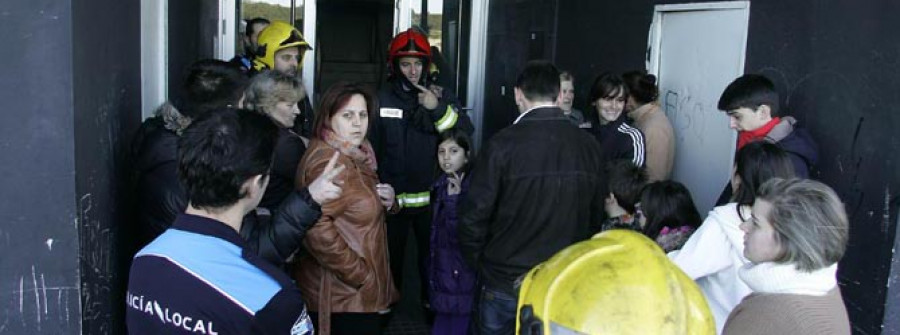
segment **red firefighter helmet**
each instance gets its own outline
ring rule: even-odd
[[[391,41],[388,58],[388,64],[392,67],[395,60],[402,57],[421,57],[430,64],[432,55],[431,48],[426,36],[415,28],[411,28],[399,34]]]

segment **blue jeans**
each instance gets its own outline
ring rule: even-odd
[[[506,334],[514,334],[515,330],[515,323],[517,304],[517,297],[511,296],[505,293],[483,286],[482,287],[478,309],[477,328],[481,334],[497,334],[501,335]]]

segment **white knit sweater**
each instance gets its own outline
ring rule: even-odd
[[[728,316],[734,307],[739,304],[744,297],[751,293],[751,289],[738,277],[738,270],[748,262],[743,255],[743,233],[738,226],[742,221],[737,211],[737,203],[730,203],[725,205],[714,208],[700,227],[693,234],[681,249],[668,253],[670,259],[676,264],[690,277],[696,281],[707,301],[716,323],[717,334],[721,333]],[[749,211],[745,211],[745,216],[749,216]]]

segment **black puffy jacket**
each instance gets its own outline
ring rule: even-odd
[[[261,200],[259,206],[273,210],[278,208],[281,204],[295,188],[295,178],[300,160],[306,150],[306,146],[298,134],[290,130],[281,128],[279,131],[270,176],[269,183]]]
[[[317,222],[321,215],[321,207],[312,200],[307,187],[290,193],[284,200],[278,209],[271,213],[271,217],[267,218],[256,216],[253,211],[244,218],[241,231],[241,235],[247,243],[247,247],[256,251],[259,256],[272,264],[282,268],[289,257],[299,250],[307,231]]]
[[[148,119],[142,124],[133,142],[133,153],[135,158],[136,178],[137,212],[140,235],[139,239],[141,247],[154,239],[169,227],[179,213],[183,213],[187,204],[186,194],[177,178],[177,149],[179,136],[173,131],[166,129],[162,117],[156,116]]]
[[[185,211],[187,204],[186,195],[177,177],[177,145],[179,136],[166,128],[161,118],[157,116],[147,119],[139,130],[133,143],[134,154],[136,158],[137,208],[141,248],[169,228],[177,215]],[[319,205],[314,202],[306,188],[288,193],[279,207],[272,212],[271,219],[266,218],[260,219],[252,212],[245,217],[241,234],[247,241],[249,247],[257,252],[259,256],[275,265],[282,265],[289,256],[299,249],[300,242],[309,228],[316,223],[321,213]]]

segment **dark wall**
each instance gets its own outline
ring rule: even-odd
[[[782,96],[784,114],[796,116],[818,142],[821,149],[820,162],[814,176],[835,188],[845,202],[851,218],[850,245],[840,266],[839,278],[855,334],[880,334],[883,320],[897,330],[897,319],[884,318],[886,285],[891,270],[891,249],[895,242],[900,174],[895,157],[900,157],[900,140],[896,134],[900,121],[896,108],[900,103],[900,96],[895,93],[900,84],[900,38],[896,33],[900,27],[893,14],[900,12],[900,3],[890,0],[872,0],[860,2],[843,2],[756,0],[751,2],[746,72],[762,73],[772,78]],[[643,68],[649,27],[655,5],[674,1],[560,1],[557,59],[558,66],[576,72],[579,94],[584,97],[591,78],[601,70],[622,71]],[[895,284],[900,276],[900,269],[894,269]],[[900,304],[894,292],[895,298],[887,303]],[[575,99],[584,107],[584,99]]]
[[[511,124],[519,114],[514,100],[514,88],[517,75],[528,61],[538,59],[553,60],[557,33],[556,22],[557,1],[525,0],[493,0],[489,6],[487,54],[486,61],[484,108],[482,144],[490,138],[493,134]]]
[[[140,118],[139,11],[137,2],[78,2],[34,0],[0,2],[5,28],[0,31],[0,56],[6,63],[0,71],[0,100],[4,101],[4,113],[0,113],[0,154],[4,158],[0,168],[4,187],[0,188],[0,252],[4,255],[0,263],[0,332],[4,334],[112,334],[123,332],[123,285],[127,268],[128,244],[121,241],[120,226],[125,195],[124,144]]]
[[[78,241],[74,178],[75,170],[73,127],[71,41],[72,12],[69,1],[47,0],[7,0],[0,2],[0,14],[3,24],[0,34],[0,56],[4,63],[0,70],[0,150],[0,183],[0,261],[0,334],[79,334],[81,330],[78,283]]]
[[[575,77],[576,95],[574,107],[596,118],[587,98],[593,79],[602,72],[609,71],[621,72],[628,70],[644,68],[649,26],[652,18],[652,5],[647,1],[561,1],[559,7],[558,35],[556,64],[562,70],[570,71]]]
[[[822,158],[817,177],[836,188],[845,202],[852,221],[850,246],[840,266],[839,276],[856,334],[879,334],[882,320],[887,278],[890,271],[891,251],[896,235],[896,217],[899,198],[894,195],[900,187],[900,170],[895,158],[900,156],[900,139],[896,135],[900,120],[895,109],[900,102],[900,97],[895,93],[900,84],[900,36],[893,34],[900,26],[890,14],[900,12],[900,3],[888,0],[851,3],[832,2],[826,7],[816,0],[787,2],[755,1],[751,4],[750,35],[746,71],[763,73],[772,78],[782,95],[786,112],[797,116],[811,131],[820,146]],[[856,22],[851,25],[835,25],[834,22]]]
[[[97,0],[73,2],[73,49],[72,54],[73,72],[75,168],[74,183],[76,194],[69,202],[74,202],[81,248],[79,254],[80,263],[83,334],[124,334],[124,302],[130,258],[134,251],[131,238],[137,235],[127,213],[129,206],[127,150],[132,135],[141,118],[140,93],[140,9],[138,1]]]

